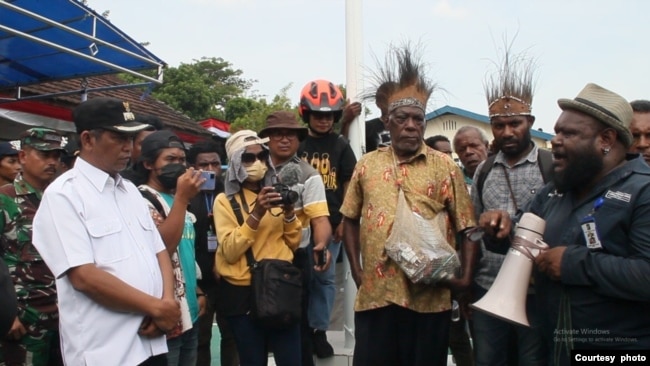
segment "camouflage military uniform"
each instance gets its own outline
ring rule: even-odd
[[[11,365],[49,365],[61,359],[59,346],[57,301],[55,283],[55,278],[32,243],[32,222],[43,193],[29,185],[19,173],[13,183],[0,187],[0,254],[8,266],[10,274],[13,280],[18,301],[18,318],[26,329],[26,334],[19,340],[11,340],[2,335],[0,345],[0,364]],[[35,143],[30,145],[40,149],[41,145]]]

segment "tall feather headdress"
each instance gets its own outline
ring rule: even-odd
[[[401,106],[412,106],[420,108],[425,112],[428,100],[432,93],[438,86],[425,76],[425,68],[420,56],[411,44],[406,43],[399,46],[391,45],[385,57],[384,64],[378,66],[378,70],[374,73],[373,92],[367,93],[364,99],[379,98],[386,102],[387,114]],[[377,95],[379,91],[382,95]]]
[[[488,77],[484,83],[484,87],[488,105],[489,117],[531,115],[534,90],[534,82],[535,60],[524,53],[516,54],[512,53],[512,43],[505,48],[503,59],[497,65],[497,71]]]

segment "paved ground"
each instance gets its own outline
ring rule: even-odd
[[[211,359],[212,357],[211,366],[220,366],[220,335],[219,330],[216,323],[214,323],[213,326],[211,344]]]
[[[337,356],[335,361],[333,358],[321,360],[315,359],[316,366],[328,366],[351,365],[351,360],[348,364],[341,356],[347,352],[342,348],[343,344],[343,336],[342,332],[336,332],[337,330],[342,331],[343,327],[343,321],[344,314],[343,303],[344,277],[343,265],[339,263],[336,269],[336,282],[338,290],[331,318],[330,331],[328,331],[328,338],[335,348]],[[220,366],[219,346],[220,340],[219,331],[216,324],[213,324],[213,335],[211,344],[212,366]],[[451,355],[448,358],[447,366],[454,366]],[[268,366],[275,366],[272,356],[268,361]]]
[[[212,366],[220,366],[219,344],[220,342],[219,331],[215,323],[213,326],[213,336],[211,344]],[[335,360],[331,358],[329,359],[319,360],[315,358],[316,365],[329,366],[347,365],[351,365],[351,359],[349,362],[345,362],[344,356],[338,355]],[[338,338],[339,334],[335,334],[338,332],[328,333],[328,337],[338,350],[337,343],[343,340],[335,340],[331,338]],[[447,366],[454,366],[451,355],[448,358]],[[267,366],[275,366],[275,362],[271,356]],[[337,354],[343,353],[345,352],[337,352]]]

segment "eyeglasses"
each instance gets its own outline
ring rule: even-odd
[[[253,163],[257,160],[259,160],[263,162],[267,161],[269,156],[269,152],[265,150],[258,153],[259,154],[247,153],[243,153],[241,157],[241,162],[245,164],[248,164]]]
[[[269,135],[270,138],[275,141],[279,141],[283,139],[285,136],[288,140],[292,140],[297,139],[298,135],[296,131],[289,130],[281,131],[276,130],[270,132]]]

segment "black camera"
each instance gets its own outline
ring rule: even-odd
[[[273,185],[274,191],[281,194],[281,199],[272,203],[278,206],[283,205],[287,205],[296,203],[298,201],[299,197],[298,193],[290,189],[289,186],[279,183]]]

